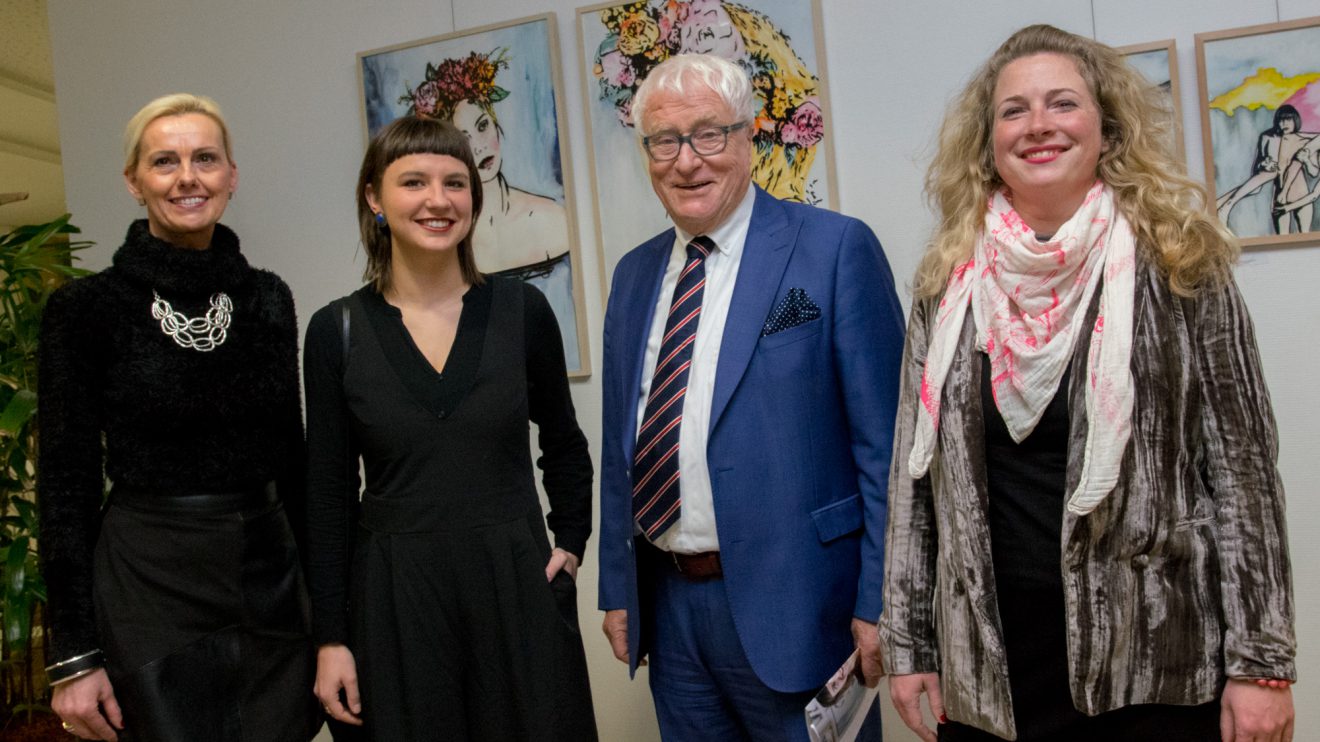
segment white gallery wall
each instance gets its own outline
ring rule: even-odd
[[[185,90],[210,95],[222,103],[232,131],[241,184],[224,220],[238,232],[249,261],[283,275],[294,291],[303,323],[319,307],[359,286],[362,267],[352,193],[364,145],[355,68],[356,52],[546,12],[556,13],[575,196],[593,366],[599,368],[603,306],[595,241],[575,0],[405,0],[372,3],[343,0],[208,3],[150,0],[122,3],[48,0],[67,202],[76,222],[98,246],[85,255],[88,267],[104,267],[139,209],[122,187],[121,133],[124,123],[143,103],[160,94]],[[1043,21],[1116,45],[1173,38],[1177,41],[1189,171],[1198,179],[1203,172],[1193,37],[1194,33],[1320,15],[1320,0],[1021,0],[890,2],[883,0],[821,0],[841,211],[865,220],[881,238],[900,284],[909,281],[932,223],[921,192],[922,176],[945,105],[978,64],[1014,29]],[[1297,602],[1300,667],[1298,740],[1320,735],[1320,593],[1320,500],[1312,496],[1320,477],[1320,406],[1313,391],[1320,324],[1320,248],[1319,244],[1246,252],[1237,275],[1254,316],[1281,435],[1280,467],[1289,490],[1288,512]],[[630,683],[600,634],[593,537],[579,580],[582,623],[602,740],[658,740],[645,679]],[[594,376],[572,385],[580,421],[597,455],[600,441],[600,383]],[[885,704],[887,739],[914,739]]]

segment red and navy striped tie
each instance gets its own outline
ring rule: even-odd
[[[633,489],[632,501],[635,520],[648,539],[653,539],[679,520],[681,500],[678,452],[679,435],[696,331],[700,318],[705,280],[704,261],[715,244],[703,235],[694,239],[687,245],[687,260],[675,287],[638,436],[632,471]]]

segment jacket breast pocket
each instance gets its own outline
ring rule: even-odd
[[[823,326],[823,321],[818,318],[776,333],[761,337],[759,341],[759,348],[767,350],[780,347],[808,339],[819,334]]]
[[[855,494],[849,497],[813,511],[811,515],[820,541],[826,543],[858,531],[863,527],[863,508],[860,494]]]

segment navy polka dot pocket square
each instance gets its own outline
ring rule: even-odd
[[[791,288],[787,294],[769,315],[761,333],[762,337],[778,333],[820,318],[821,314],[820,308],[807,294],[803,288]]]

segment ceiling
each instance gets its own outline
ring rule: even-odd
[[[0,201],[8,198],[7,194],[26,192],[29,198],[0,205],[0,228],[26,223],[49,221],[66,210],[60,152],[50,38],[47,21],[46,0],[0,0],[0,74]]]

